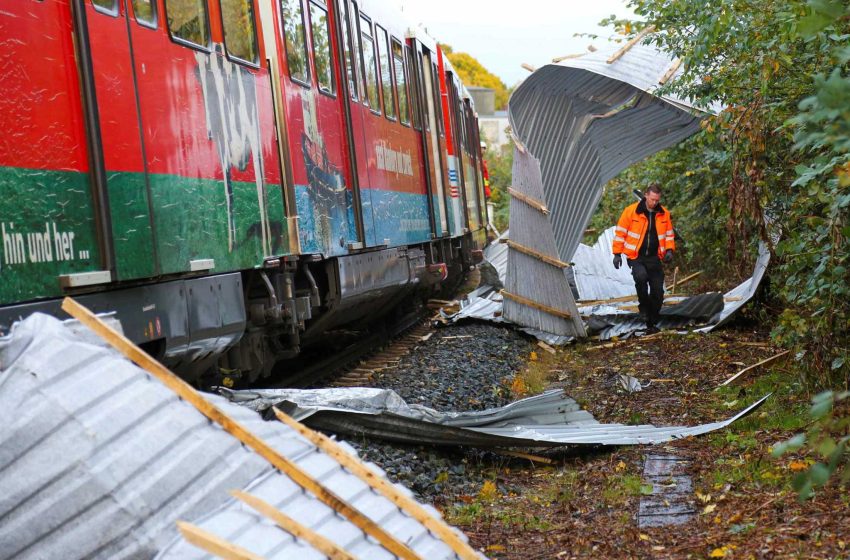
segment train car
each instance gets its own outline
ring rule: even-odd
[[[484,243],[483,195],[474,108],[437,44],[421,30],[413,29],[383,0],[18,0],[0,9],[0,33],[6,41],[0,56],[0,123],[5,131],[0,154],[0,333],[21,317],[39,310],[61,316],[60,299],[69,294],[99,312],[115,312],[127,336],[190,380],[221,371],[250,380],[269,374],[274,363],[318,344],[330,329],[375,319],[414,294],[438,289],[442,281],[458,278],[474,262]]]

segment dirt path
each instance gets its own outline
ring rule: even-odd
[[[716,387],[739,370],[777,353],[762,333],[728,329],[712,335],[665,335],[650,341],[632,340],[601,348],[596,344],[580,344],[552,355],[542,351],[528,361],[528,376],[546,375],[552,385],[563,387],[600,421],[634,424],[689,425],[725,419],[766,393],[775,393],[760,410],[723,431],[656,447],[601,449],[589,454],[562,456],[552,465],[515,460],[499,467],[484,465],[489,477],[477,495],[449,497],[440,504],[450,521],[465,530],[475,545],[493,558],[850,558],[850,492],[833,481],[808,502],[800,503],[789,482],[807,461],[794,455],[773,459],[770,447],[804,429],[810,396],[799,388],[791,366],[777,362],[739,386],[716,391]],[[681,457],[693,485],[684,498],[696,515],[684,525],[637,529],[640,498],[654,491],[643,475],[647,454]],[[636,377],[644,387],[641,392],[627,393],[617,380],[622,373]]]

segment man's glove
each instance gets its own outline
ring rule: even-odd
[[[622,255],[618,253],[614,255],[613,262],[615,269],[619,270],[622,264]]]
[[[663,259],[663,263],[666,264],[670,264],[673,260],[674,255],[672,250],[668,249],[665,253]]]

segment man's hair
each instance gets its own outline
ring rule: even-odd
[[[651,192],[660,195],[662,194],[662,190],[661,186],[657,183],[651,183],[646,187],[645,192],[647,194]]]

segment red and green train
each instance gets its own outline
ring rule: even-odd
[[[251,378],[266,375],[276,360],[291,356],[332,328],[378,315],[415,291],[432,289],[447,277],[457,277],[477,258],[485,241],[485,211],[477,121],[471,100],[438,45],[423,30],[407,26],[400,13],[381,0],[0,0],[0,288],[0,335],[18,318],[39,310],[61,316],[60,299],[70,294],[100,312],[115,312],[127,335],[189,379],[218,367]]]

